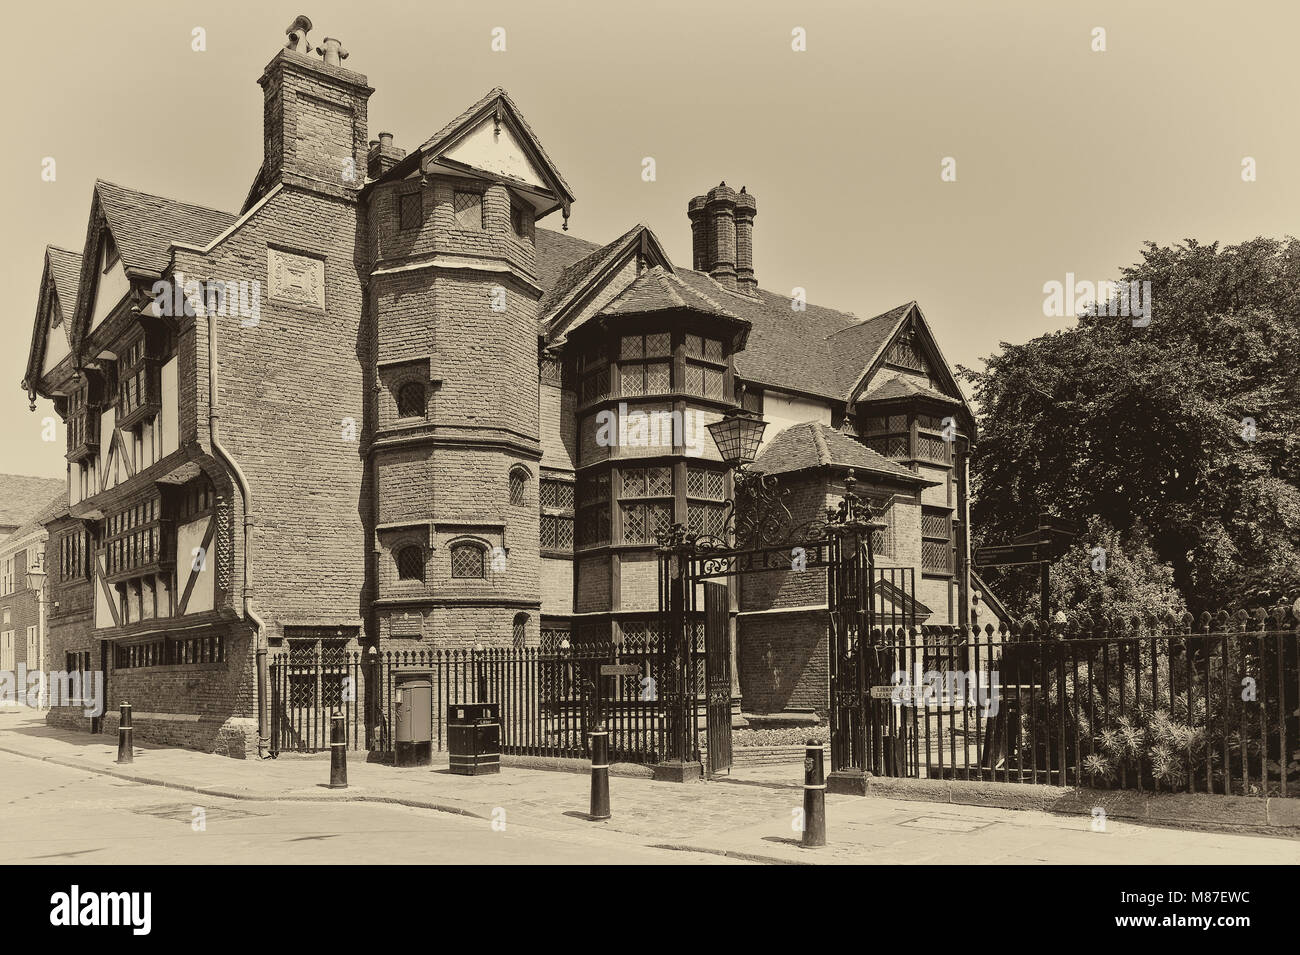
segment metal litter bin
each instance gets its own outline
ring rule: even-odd
[[[432,761],[432,707],[433,673],[432,669],[408,668],[393,671],[394,737],[394,760],[396,766],[417,766],[430,765]]]
[[[489,702],[449,704],[447,739],[450,773],[464,775],[479,775],[500,773],[500,729],[498,704]]]

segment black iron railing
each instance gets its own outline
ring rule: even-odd
[[[854,660],[863,665],[863,746],[842,752],[842,767],[882,775],[964,779],[1158,791],[1280,796],[1300,796],[1300,636],[1293,616],[1277,615],[1192,621],[1079,623],[1077,619],[1058,626],[1027,625],[980,631],[949,627],[881,628]]]
[[[333,664],[319,659],[296,664],[282,657],[271,664],[272,752],[310,752],[328,749],[330,714],[336,710],[344,715],[350,748],[392,753],[395,722],[394,672],[417,667],[429,670],[432,682],[430,722],[435,751],[445,748],[447,707],[460,702],[495,701],[500,707],[502,753],[508,754],[579,758],[589,757],[588,733],[601,721],[609,729],[611,756],[615,761],[653,763],[663,758],[665,730],[659,688],[664,685],[665,660],[656,637],[646,637],[621,643],[579,644],[567,649],[414,650],[368,654],[352,651]],[[617,664],[626,669],[614,675],[602,675],[602,667]]]

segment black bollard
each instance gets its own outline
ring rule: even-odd
[[[802,835],[802,846],[807,847],[821,847],[826,845],[826,836],[824,758],[822,744],[816,740],[808,740],[805,759],[804,810],[804,827]]]
[[[604,729],[596,729],[591,734],[591,791],[589,820],[596,821],[610,818],[609,774],[609,732]]]
[[[344,718],[342,714],[335,712],[331,717],[331,759],[329,788],[334,789],[347,788],[346,749],[346,732]]]
[[[131,713],[131,705],[127,702],[122,702],[120,706],[118,755],[116,761],[119,764],[133,763],[133,731]]]

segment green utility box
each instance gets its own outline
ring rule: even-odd
[[[432,761],[432,711],[433,673],[432,669],[408,668],[393,671],[394,739],[394,760],[396,766],[419,766],[430,765]]]

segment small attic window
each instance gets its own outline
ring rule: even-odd
[[[100,246],[100,259],[101,273],[105,274],[118,262],[119,258],[111,233],[106,229],[102,234]]]
[[[516,236],[522,239],[527,238],[527,228],[525,216],[525,210],[523,206],[517,202],[513,202],[511,208],[511,221],[513,230]]]

